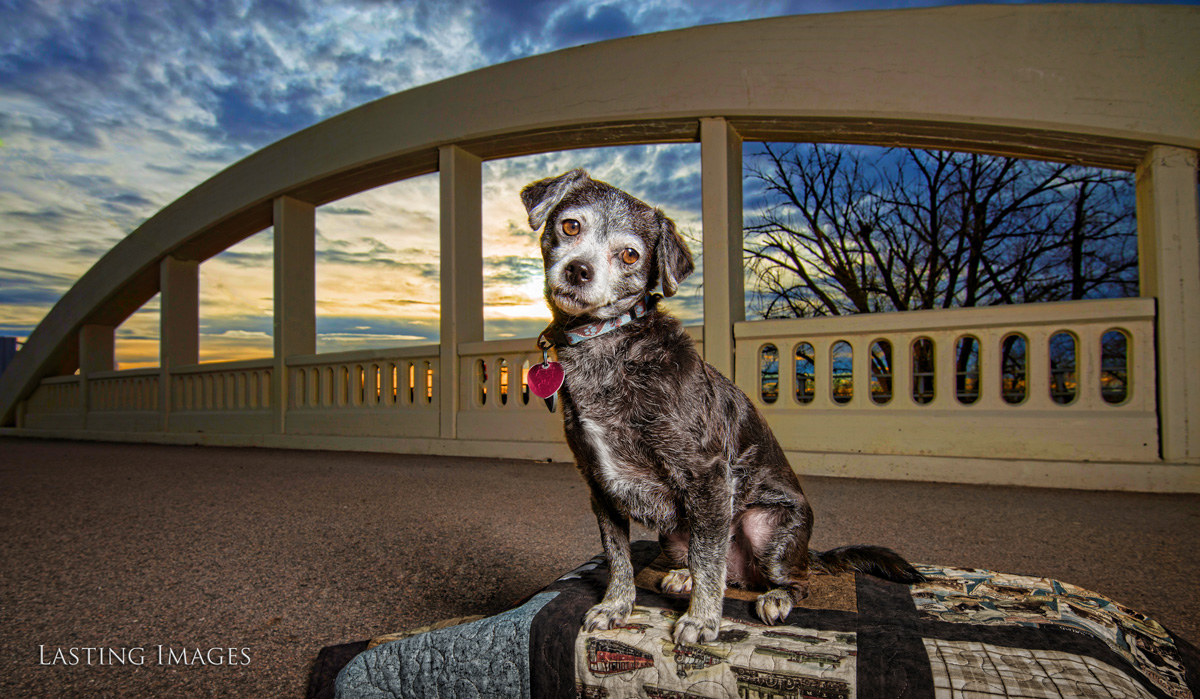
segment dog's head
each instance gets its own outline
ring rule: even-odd
[[[603,182],[591,179],[583,169],[577,169],[559,176],[531,183],[522,190],[521,197],[528,212],[530,226],[535,230],[545,227],[540,238],[545,270],[545,296],[553,311],[575,317],[614,318],[624,313],[661,283],[664,296],[673,296],[681,282],[694,270],[692,256],[674,223],[660,211]]]

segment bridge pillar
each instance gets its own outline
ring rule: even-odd
[[[483,340],[482,239],[482,191],[481,158],[456,146],[441,146],[439,154],[440,190],[440,348],[438,394],[440,417],[440,435],[442,439],[455,439],[457,434],[456,420],[461,398],[459,391],[459,344]]]
[[[1154,145],[1137,168],[1137,215],[1141,296],[1156,298],[1156,342],[1161,456],[1167,462],[1200,461],[1200,350],[1200,256],[1200,219],[1197,195],[1197,153],[1190,150]]]
[[[733,324],[745,319],[743,271],[742,182],[742,138],[724,118],[704,118],[700,122],[702,173],[703,268],[704,350],[705,360],[730,379],[734,378],[734,347]]]
[[[289,401],[288,390],[287,357],[298,354],[309,355],[316,353],[315,309],[315,205],[286,196],[275,198],[273,210],[274,240],[274,320],[273,325],[274,359],[271,394],[275,433],[286,432],[285,419]]]
[[[171,257],[165,257],[160,264],[160,350],[159,411],[162,418],[162,430],[168,430],[171,410],[171,370],[177,367],[198,364],[199,307],[199,262],[192,260],[181,260]]]
[[[79,350],[79,408],[81,412],[81,422],[87,430],[87,416],[90,406],[88,378],[91,373],[111,371],[115,370],[115,325],[82,325],[78,336]]]

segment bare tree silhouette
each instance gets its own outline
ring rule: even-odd
[[[751,312],[765,318],[800,317],[1127,296],[1137,294],[1136,230],[1132,178],[1127,174],[1077,166],[966,153],[893,149],[871,158],[860,147],[762,144],[749,152],[747,172],[762,202],[745,227],[745,256],[753,278]]]

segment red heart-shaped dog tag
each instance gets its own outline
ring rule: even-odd
[[[560,364],[552,361],[530,367],[527,376],[527,383],[531,391],[540,398],[548,398],[556,393],[564,382],[564,372]]]

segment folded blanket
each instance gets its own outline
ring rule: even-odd
[[[1050,579],[935,566],[917,566],[929,581],[908,587],[863,575],[814,576],[811,594],[781,626],[761,625],[752,611],[756,593],[728,589],[721,632],[715,643],[674,644],[671,625],[687,608],[687,597],[658,593],[657,583],[668,570],[655,542],[638,542],[633,546],[638,590],[634,614],[622,628],[590,633],[581,632],[582,615],[602,597],[608,574],[603,557],[595,558],[504,614],[400,637],[359,653],[342,668],[336,682],[336,695],[345,699],[408,697],[746,697],[842,699],[888,697],[1000,697],[1038,699],[1064,697],[1144,697],[1200,699],[1200,656],[1192,645],[1174,637],[1155,621],[1104,596]]]

